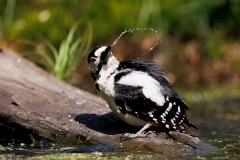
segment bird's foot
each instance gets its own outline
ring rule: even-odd
[[[123,134],[122,137],[133,139],[134,138],[143,138],[147,137],[147,135],[144,131],[143,133],[138,133],[134,134],[128,133]]]
[[[147,134],[147,137],[151,138],[156,137],[154,138],[158,137],[158,133],[155,131],[149,131],[145,134]]]
[[[148,138],[157,137],[158,135],[158,133],[154,131],[150,131],[146,132],[142,132],[140,133],[138,132],[134,134],[128,133],[126,133],[122,135],[121,134],[120,141],[123,141],[135,138]]]

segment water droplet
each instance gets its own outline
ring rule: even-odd
[[[159,35],[157,31],[152,28],[145,28],[145,31],[147,29],[155,33],[156,38],[156,42],[154,46],[149,49],[148,51],[141,55],[143,56],[147,53],[155,48],[159,43]],[[160,41],[161,43],[161,40]]]
[[[74,65],[73,70],[77,70],[75,66]]]
[[[143,54],[142,53],[142,57],[144,55],[155,48],[159,43],[159,36],[157,31],[152,28],[148,28],[147,27],[143,28],[137,28],[129,29],[125,28],[125,29],[113,43],[111,46],[112,47],[115,45],[124,34],[130,32],[128,33],[133,33],[134,30],[139,30],[137,31],[142,30],[149,30],[155,33],[156,37],[156,41],[155,45],[148,50],[148,51]],[[160,41],[161,42],[162,42],[161,38]]]

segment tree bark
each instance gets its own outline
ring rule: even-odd
[[[6,125],[17,124],[36,133],[40,136],[57,143],[78,144],[87,144],[102,145],[111,148],[136,149],[141,150],[148,150],[162,152],[164,151],[184,149],[185,147],[171,140],[166,139],[164,136],[151,137],[147,138],[139,138],[127,140],[120,142],[120,138],[123,133],[130,132],[136,132],[137,130],[118,119],[111,111],[105,102],[101,99],[97,97],[63,82],[58,80],[48,73],[44,71],[31,62],[28,61],[11,51],[3,49],[0,49],[0,118],[6,120],[0,123],[8,123]],[[194,140],[189,140],[191,141],[190,145],[196,148],[202,148],[202,144],[198,146],[199,142],[195,143]],[[179,134],[174,131],[172,136],[179,140]],[[204,145],[209,147],[210,150],[215,148],[205,143]],[[184,138],[180,138],[185,144],[186,136]]]

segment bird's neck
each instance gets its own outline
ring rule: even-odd
[[[108,58],[107,64],[103,65],[99,73],[99,78],[96,82],[99,86],[100,90],[104,91],[103,92],[108,94],[109,95],[115,94],[113,92],[113,85],[111,85],[113,80],[112,74],[113,76],[115,72],[116,72],[118,67],[119,67],[119,61],[115,58],[117,57],[112,56]]]
[[[108,59],[107,64],[103,65],[100,71],[100,75],[103,74],[109,76],[114,72],[116,71],[119,65],[119,61],[117,60],[115,56],[110,56]]]

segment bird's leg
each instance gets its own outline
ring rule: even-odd
[[[145,134],[147,134],[147,138],[148,137],[154,137],[155,134],[155,137],[158,137],[158,133],[155,131],[149,131]],[[154,135],[153,136],[153,134],[154,134]],[[149,136],[149,135],[150,135],[151,136]]]
[[[126,140],[126,139],[139,138],[144,138],[148,136],[149,134],[144,132],[145,130],[153,126],[153,124],[149,123],[147,123],[143,128],[136,133],[135,134],[127,133],[123,134],[120,138],[120,141],[122,137],[123,138]]]

